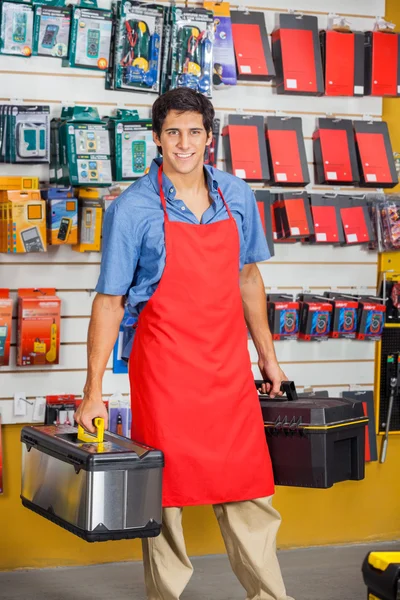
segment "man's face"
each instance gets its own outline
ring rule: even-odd
[[[201,114],[196,112],[187,112],[181,113],[174,110],[170,110],[163,124],[160,138],[153,132],[153,137],[156,144],[162,147],[163,162],[164,166],[181,174],[186,174],[190,173],[203,164],[204,158],[205,147],[211,143],[212,138],[212,134],[207,135],[206,131],[203,124],[203,119]]]

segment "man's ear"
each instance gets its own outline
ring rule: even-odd
[[[159,137],[154,131],[152,132],[153,136],[153,140],[156,145],[160,147],[161,147],[161,142]]]
[[[211,130],[208,134],[207,139],[206,146],[209,146],[211,144],[213,135],[212,136],[212,132]]]

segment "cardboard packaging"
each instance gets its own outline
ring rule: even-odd
[[[111,37],[110,60],[106,75],[105,89],[110,89],[126,91],[143,91],[155,93],[160,93],[161,52],[163,45],[164,7],[153,4],[147,4],[143,2],[127,1],[113,2],[112,8],[114,17],[113,29]]]
[[[137,111],[132,111],[117,109],[116,114],[111,117],[108,121],[108,127],[110,135],[110,144],[112,157],[112,170],[114,181],[131,181],[136,179],[147,173],[154,158],[158,157],[158,149],[153,140],[152,121],[148,120],[139,119]]]
[[[79,199],[79,205],[78,218],[79,220],[78,243],[72,246],[72,250],[79,252],[94,251],[100,252],[101,248],[101,238],[103,214],[103,205],[97,189],[84,188],[80,190]]]
[[[277,94],[321,95],[324,93],[324,83],[320,45],[319,40],[318,19],[314,16],[285,13],[278,15],[278,26],[272,33],[272,53],[276,71]]]
[[[364,32],[359,32],[330,30],[320,32],[321,49],[325,75],[325,96],[364,96]]]
[[[318,127],[313,136],[313,143],[315,166],[315,179],[317,184],[338,185],[359,185],[360,179],[352,121],[343,119],[318,118]]]
[[[354,128],[361,180],[362,187],[379,187],[390,188],[395,187],[398,183],[398,176],[395,165],[392,147],[387,124],[386,122],[370,121],[354,121]]]
[[[299,296],[300,304],[300,320],[299,339],[304,341],[327,340],[330,332],[333,308],[330,302],[321,297],[305,294]]]
[[[43,252],[47,250],[46,241],[46,206],[45,201],[41,199],[40,190],[27,190],[25,191],[0,191],[0,251],[10,253]]]
[[[301,117],[267,117],[267,124],[266,137],[268,146],[269,154],[271,177],[274,184],[288,186],[302,186],[307,185],[310,181],[303,134]]]
[[[345,239],[346,245],[361,244],[368,244],[374,240],[374,233],[372,225],[367,202],[365,198],[342,196],[338,197],[339,208]]]
[[[39,189],[39,177],[27,177],[23,176],[19,177],[15,176],[9,177],[0,177],[0,191],[25,190],[35,190]]]
[[[9,289],[0,289],[0,366],[8,366],[10,358],[10,347],[12,327],[12,312],[13,304],[12,300],[9,296]]]
[[[75,106],[62,109],[61,122],[59,127],[60,163],[58,182],[65,186],[93,186],[100,187],[109,186],[112,182],[110,140],[106,121],[100,119],[97,109],[92,107]]]
[[[265,233],[268,246],[271,257],[275,255],[274,242],[274,236],[272,214],[272,196],[269,190],[259,189],[255,191],[255,195],[257,204],[259,211],[262,224]]]
[[[32,53],[33,33],[33,9],[32,5],[28,3],[3,1],[1,4],[1,20],[0,50],[1,54],[18,55],[25,57],[30,57]]]
[[[82,6],[73,6],[69,54],[67,58],[63,59],[62,65],[68,67],[75,67],[105,71],[109,63],[111,36],[113,15],[111,10],[105,10],[97,8],[86,8]]]
[[[52,288],[34,289],[18,289],[18,321],[17,344],[17,366],[47,365],[59,364],[60,332],[60,322],[61,300],[56,294],[56,290]]]
[[[206,2],[202,5],[207,9],[213,12],[214,16],[214,31],[213,54],[213,76],[212,80],[213,86],[217,88],[226,85],[236,85],[237,81],[235,57],[233,42],[232,24],[230,13],[230,6],[229,2]]]
[[[50,106],[36,105],[8,104],[10,105],[0,105],[0,128],[2,132],[0,148],[0,158],[1,162],[10,163],[49,163],[50,157]]]
[[[279,194],[279,198],[275,205],[275,219],[280,225],[280,231],[278,231],[278,237],[295,240],[299,240],[308,238],[314,234],[314,226],[311,213],[309,197],[307,192],[287,192]]]
[[[340,206],[336,194],[332,195],[311,194],[311,209],[314,225],[315,234],[310,237],[310,241],[314,243],[332,244],[336,245],[345,243],[345,239],[343,229],[340,212]]]
[[[387,96],[396,97],[400,95],[400,33],[392,32],[372,31],[374,32],[365,32],[365,94],[375,96]]]
[[[55,245],[76,244],[78,241],[78,204],[77,200],[74,196],[73,188],[49,188],[41,191],[42,197],[46,200],[47,208],[47,240],[49,245]]]
[[[299,333],[299,302],[295,301],[291,295],[279,294],[269,294],[267,297],[267,308],[269,324],[273,340],[289,340],[298,339]]]
[[[251,81],[267,81],[275,78],[275,69],[269,45],[269,37],[267,33],[264,14],[262,12],[240,11],[232,11],[231,15],[233,40],[237,66],[238,80]]]
[[[228,126],[225,127],[222,132],[226,161],[227,171],[242,179],[255,182],[269,181],[270,177],[264,129],[264,118],[261,116],[252,116],[233,114],[228,115]]]
[[[357,340],[367,340],[378,341],[381,339],[385,322],[386,306],[381,299],[367,296],[361,296],[359,299],[358,325],[356,337]]]
[[[49,4],[50,5],[35,5],[34,20],[33,45],[33,54],[36,55],[58,58],[66,58],[68,55],[69,41],[71,22],[71,6],[58,6]]]
[[[335,292],[325,292],[324,295],[328,298],[332,305],[333,311],[331,324],[330,337],[336,339],[340,338],[349,339],[355,339],[358,326],[358,312],[359,306],[358,299],[353,297],[339,294]]]

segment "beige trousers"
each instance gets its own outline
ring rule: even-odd
[[[272,506],[272,496],[255,500],[215,505],[213,507],[224,541],[231,566],[235,574],[247,593],[247,600],[294,600],[287,596],[276,554],[276,537],[281,521],[280,515]],[[162,532],[160,536],[143,540],[143,555],[146,587],[148,600],[179,600],[193,573],[193,568],[186,551],[182,525],[182,508],[165,508],[163,512],[163,521]]]

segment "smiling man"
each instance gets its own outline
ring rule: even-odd
[[[255,387],[247,345],[247,325],[257,349],[260,369],[272,396],[280,394],[281,381],[287,379],[278,364],[268,326],[264,285],[255,263],[270,258],[253,193],[243,180],[203,165],[205,146],[210,144],[214,110],[209,100],[192,90],[183,88],[164,93],[153,105],[153,135],[163,157],[154,161],[148,174],[129,187],[107,211],[104,224],[102,265],[88,335],[88,371],[83,400],[75,419],[91,432],[93,417],[108,417],[102,401],[102,376],[117,336],[126,299],[131,313],[138,317],[129,360],[132,410],[132,439],[164,451],[165,461],[163,488],[163,526],[161,536],[142,541],[148,600],[178,600],[194,571],[186,552],[182,528],[183,506],[213,504],[233,570],[247,592],[247,600],[288,600],[275,551],[276,534],[280,523],[279,514],[272,508],[273,478],[257,392]]]

